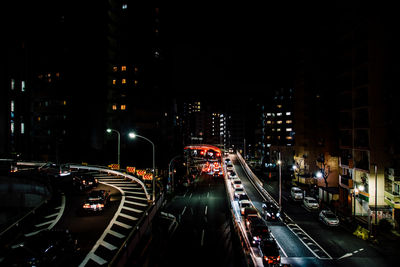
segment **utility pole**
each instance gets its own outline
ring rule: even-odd
[[[282,165],[281,158],[281,153],[279,150],[278,154],[278,158],[279,172],[279,205],[281,209],[281,204],[282,190],[281,173],[281,163]]]

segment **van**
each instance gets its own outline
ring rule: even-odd
[[[304,196],[303,190],[297,187],[292,187],[291,190],[291,198],[295,201],[302,201]]]

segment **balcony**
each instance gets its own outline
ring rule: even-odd
[[[394,208],[399,209],[400,207],[400,196],[399,194],[395,192],[391,192],[385,191],[384,194],[384,199],[387,204]]]

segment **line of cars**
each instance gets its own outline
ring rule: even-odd
[[[232,163],[229,158],[226,158],[225,163],[227,172],[227,176],[233,188],[234,199],[238,201],[239,210],[243,220],[248,238],[252,246],[257,248],[265,266],[279,266],[281,258],[278,245],[271,233],[264,218],[276,220],[279,218],[279,211],[274,210],[266,203],[263,215],[265,216],[261,216],[257,209],[254,207],[247,194],[240,179],[236,174]]]
[[[305,196],[304,191],[298,187],[292,187],[291,190],[291,196],[292,200],[298,202],[302,202],[303,205],[307,210],[315,212],[319,212],[318,217],[319,221],[323,223],[328,226],[339,226],[340,222],[339,218],[334,214],[331,210],[325,209],[320,210],[320,207],[318,201],[314,198],[309,196]]]

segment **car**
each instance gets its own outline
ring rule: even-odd
[[[8,247],[0,265],[3,266],[76,266],[80,263],[76,260],[82,255],[79,255],[80,251],[78,244],[78,242],[67,229],[60,229],[56,230],[44,230],[35,235],[26,238]]]
[[[246,193],[243,188],[235,188],[234,191],[234,197],[235,199],[239,199],[239,196],[242,195],[246,194]]]
[[[239,204],[242,200],[249,200],[249,198],[247,194],[242,194],[240,195],[239,195],[238,200]]]
[[[239,202],[239,208],[242,216],[243,215],[244,215],[245,208],[248,207],[252,207],[252,203],[248,200],[243,200]]]
[[[232,181],[232,185],[234,189],[241,188],[243,188],[243,185],[240,179],[233,179]]]
[[[231,162],[230,158],[226,158],[225,160],[225,164],[230,163]]]
[[[339,226],[340,222],[339,218],[331,211],[329,210],[321,210],[319,214],[319,220],[325,224],[325,225],[330,226]]]
[[[245,220],[250,217],[260,217],[258,211],[255,207],[246,207],[244,208],[244,212],[243,216]]]
[[[275,221],[279,220],[280,216],[280,211],[278,207],[274,204],[271,202],[265,201],[267,202],[263,202],[262,207],[262,212],[264,216],[265,219],[269,221]]]
[[[249,232],[251,243],[254,246],[258,246],[262,240],[272,238],[272,236],[268,227],[264,220],[261,217],[257,216],[250,216],[245,219],[246,227]]]
[[[238,178],[237,174],[233,171],[229,171],[231,172],[228,172],[228,177],[231,179]]]
[[[99,212],[104,210],[104,209],[108,204],[110,200],[110,196],[109,191],[103,190],[92,190],[88,195],[88,196],[82,206],[84,212]]]
[[[229,148],[228,150],[229,154],[234,154],[234,149],[233,148]]]
[[[84,172],[79,172],[75,173],[72,173],[72,182],[73,186],[77,188],[81,191],[89,189],[97,186],[98,185],[98,181],[92,174]]]
[[[265,239],[260,242],[259,249],[260,247],[260,253],[262,257],[264,267],[265,266],[279,266],[281,261],[281,257],[279,253],[279,248],[277,244],[275,239]]]
[[[226,167],[227,171],[231,171],[235,169],[234,168],[232,164],[233,163],[228,162],[230,163],[227,163]]]
[[[291,190],[291,198],[295,201],[302,201],[303,199],[303,190],[297,187],[292,187]]]
[[[319,205],[317,200],[316,199],[312,197],[306,196],[305,198],[304,196],[303,203],[304,205],[307,209],[315,211],[319,209]]]
[[[51,177],[60,177],[67,176],[71,174],[71,170],[69,164],[58,164],[51,162],[47,162],[47,163],[39,167],[38,168],[38,172],[41,174]]]

